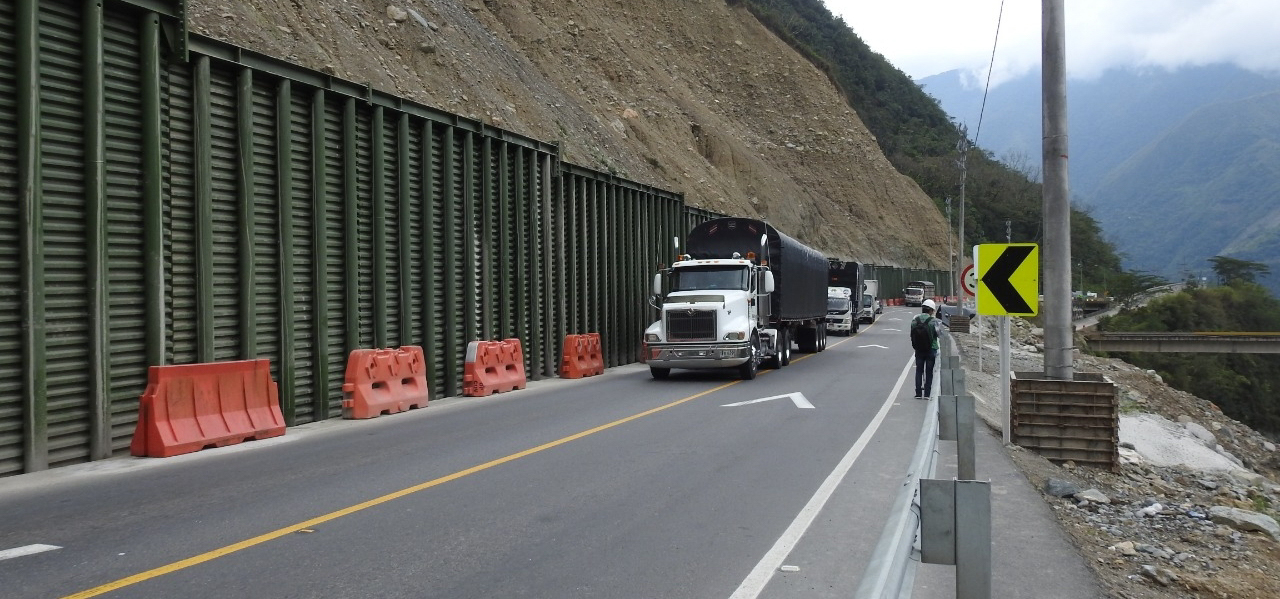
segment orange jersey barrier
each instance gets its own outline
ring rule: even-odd
[[[251,440],[284,435],[285,425],[279,404],[277,384],[271,377],[269,359],[183,365],[153,366],[148,369],[148,385],[140,399],[138,423],[131,443],[131,452],[133,456],[167,457],[198,451],[207,447],[219,447]]]
[[[365,419],[427,406],[429,393],[426,379],[425,356],[420,346],[404,346],[398,349],[359,349],[351,351],[344,379],[342,410],[344,419]]]
[[[567,335],[564,341],[560,374],[562,378],[580,378],[602,374],[604,370],[601,342],[598,332],[580,335]]]
[[[464,395],[476,397],[485,396],[494,393],[526,388],[527,382],[520,339],[507,339],[500,341],[473,341],[469,343],[464,366],[463,389]]]

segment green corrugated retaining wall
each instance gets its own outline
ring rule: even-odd
[[[686,206],[681,195],[564,162],[555,146],[215,41],[185,34],[184,3],[160,0],[76,1],[0,0],[0,139],[0,183],[0,221],[0,476],[109,457],[127,451],[150,365],[270,358],[286,420],[292,425],[339,416],[346,355],[354,348],[423,345],[433,398],[459,394],[466,344],[473,339],[520,338],[532,379],[556,375],[561,341],[569,333],[600,332],[608,367],[636,361],[644,326],[655,316],[646,301],[649,276],[677,253],[670,240],[716,214]]]

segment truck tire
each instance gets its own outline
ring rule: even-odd
[[[659,380],[664,380],[668,378],[670,373],[670,368],[663,368],[654,366],[650,366],[650,369],[652,378]]]
[[[752,341],[752,356],[743,364],[739,366],[739,375],[742,380],[753,380],[756,376],[758,370],[758,366],[760,358],[760,349],[759,351],[760,342],[758,337],[753,334]]]
[[[827,346],[827,338],[828,336],[825,327],[821,326],[817,328],[818,338],[817,351],[821,352],[825,350]]]
[[[779,342],[777,358],[777,363],[779,368],[784,367],[790,364],[791,340],[789,330],[785,327],[779,330]]]

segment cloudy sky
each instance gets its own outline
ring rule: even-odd
[[[1066,0],[1067,62],[1069,78],[1091,78],[1109,68],[1129,66],[1164,67],[1230,62],[1254,71],[1280,72],[1280,1],[1265,0]],[[971,70],[974,80],[984,80],[996,38],[997,20],[1001,20],[992,78],[993,85],[1038,67],[1040,60],[1040,2],[1032,0],[1005,0],[1001,16],[1001,0],[823,0],[831,11],[842,18],[869,46],[911,77],[920,78],[954,69]]]

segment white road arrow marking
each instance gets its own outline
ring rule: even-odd
[[[34,544],[0,551],[0,561],[53,550],[62,549],[58,546],[40,544]]]
[[[758,403],[784,398],[788,398],[794,403],[797,408],[808,409],[813,409],[814,407],[801,392],[797,392],[786,394],[728,404],[724,404],[720,407],[732,407]]]

